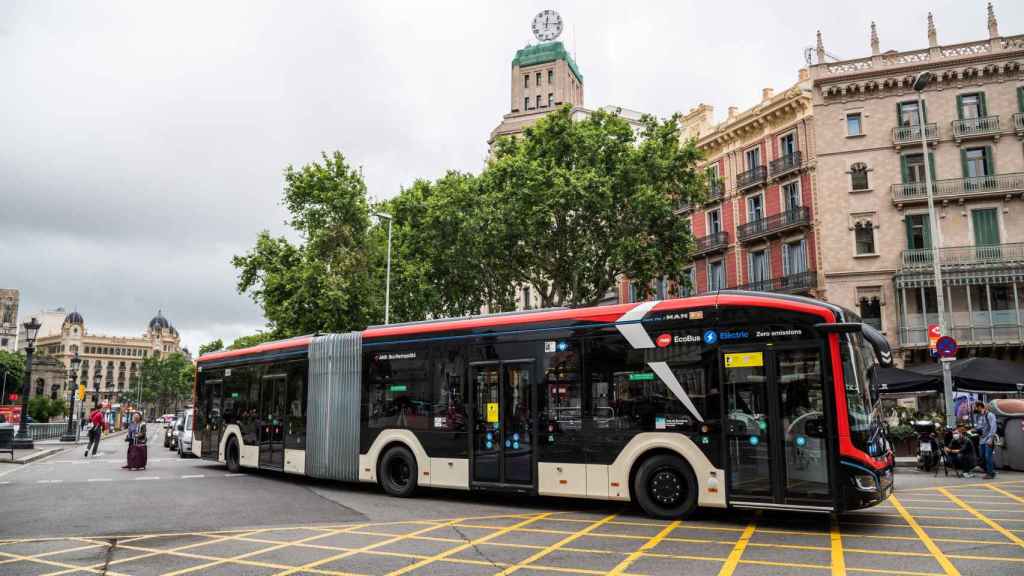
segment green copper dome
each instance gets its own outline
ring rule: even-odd
[[[568,65],[580,83],[583,83],[583,78],[573,58],[567,51],[561,41],[556,41],[534,45],[518,50],[512,62],[512,67],[524,67],[551,62],[558,60],[564,60]]]

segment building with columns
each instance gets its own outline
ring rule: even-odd
[[[20,297],[18,289],[4,289],[0,288],[0,350],[11,352],[17,351],[18,329],[18,310]]]
[[[945,46],[939,42],[938,28],[931,14],[918,27],[928,46],[908,51],[882,51],[880,38],[885,36],[873,22],[870,32],[870,56],[838,62],[829,57],[820,31],[817,42],[817,63],[810,67],[815,120],[819,210],[820,268],[824,270],[821,297],[859,312],[865,321],[881,329],[895,348],[898,363],[913,364],[928,359],[929,327],[939,323],[933,265],[941,266],[947,332],[960,342],[962,357],[978,355],[1020,360],[1024,343],[1024,227],[1024,68],[1024,35],[1002,36],[990,3],[987,16],[987,38]],[[932,174],[938,226],[929,223],[925,170]],[[913,81],[925,71],[934,75],[922,92],[923,104],[919,107]],[[985,23],[985,13],[978,11],[979,30]],[[906,23],[899,22],[899,34],[907,34]],[[922,153],[921,137],[927,141],[927,154]]]
[[[160,357],[181,352],[180,337],[176,329],[160,312],[151,319],[142,335],[125,337],[94,334],[88,331],[84,318],[79,312],[73,311],[65,316],[59,333],[39,336],[36,342],[37,354],[43,358],[56,359],[65,375],[69,372],[71,359],[77,351],[82,362],[76,383],[86,385],[87,392],[85,402],[87,410],[104,402],[115,403],[133,398],[132,393],[138,384],[143,361],[150,357]],[[43,392],[67,398],[69,380],[65,378],[59,390],[53,390],[53,384],[44,383]],[[38,390],[33,386],[33,395]]]

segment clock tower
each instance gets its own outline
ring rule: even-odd
[[[562,18],[553,10],[545,10],[534,18],[532,27],[535,36],[540,42],[518,50],[512,61],[511,74],[511,95],[510,112],[504,115],[502,122],[490,134],[488,145],[492,146],[498,137],[517,134],[546,114],[566,104],[570,105],[575,109],[583,107],[583,77],[572,56],[558,38],[562,29]]]

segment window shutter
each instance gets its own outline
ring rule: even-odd
[[[898,102],[897,105],[897,121],[896,125],[898,126],[902,126],[902,102]]]
[[[977,94],[979,101],[979,116],[983,117],[987,116],[987,110],[985,94],[984,92],[980,92]]]
[[[901,155],[900,159],[901,167],[902,183],[907,184],[909,179],[909,171],[907,163],[907,155]]]
[[[993,152],[991,146],[985,146],[985,152],[984,157],[986,173],[987,176],[993,176],[996,174],[995,169]]]
[[[931,249],[933,246],[930,233],[931,218],[926,214],[922,216],[923,230],[923,236],[926,249]]]
[[[962,171],[962,177],[967,178],[969,175],[967,165],[966,149],[961,148],[960,152]]]
[[[934,154],[929,151],[928,157],[929,169],[930,175],[933,181],[936,180],[935,164],[934,159]]]
[[[975,246],[990,246],[999,244],[998,218],[997,217],[996,209],[981,209],[972,211],[972,218],[974,229]]]
[[[962,120],[963,118],[962,96],[957,94],[956,100],[958,119]]]
[[[1024,86],[1022,86],[1017,88],[1018,104],[1018,108],[1020,112],[1024,112]]]

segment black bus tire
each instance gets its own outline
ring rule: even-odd
[[[675,519],[687,516],[695,510],[697,505],[698,486],[691,468],[679,457],[669,454],[657,454],[643,461],[637,470],[634,478],[633,491],[636,501],[648,515],[661,519]]]
[[[239,451],[239,447],[235,436],[231,436],[228,440],[225,447],[225,457],[227,468],[230,473],[236,473],[240,471]]]
[[[378,474],[379,482],[384,491],[389,495],[403,498],[412,496],[417,487],[418,469],[414,455],[409,449],[403,446],[396,446],[387,450],[380,460]]]

